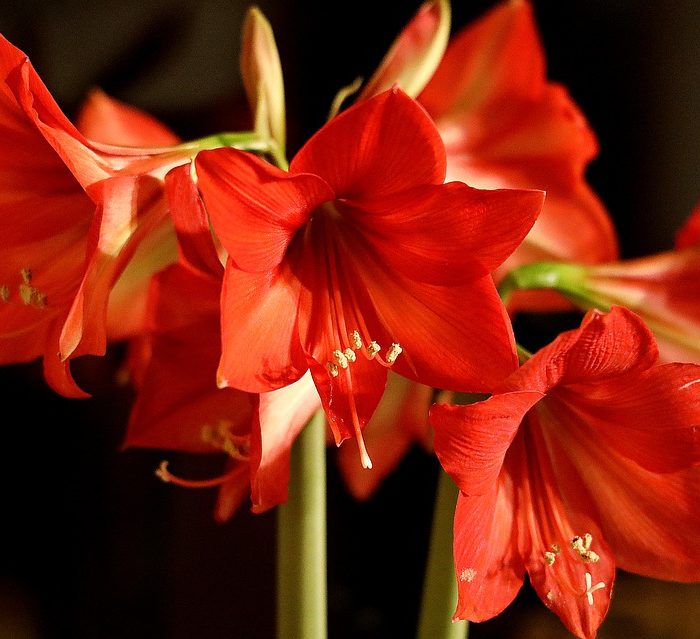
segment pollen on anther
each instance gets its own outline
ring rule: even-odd
[[[9,287],[5,285],[0,285],[0,299],[1,301],[6,303],[9,301],[10,293]]]
[[[398,343],[392,343],[386,354],[386,360],[387,364],[393,364],[401,353],[403,349]]]
[[[372,341],[367,347],[367,352],[370,359],[374,358],[374,357],[381,349],[380,345],[375,341]]]
[[[348,362],[355,362],[357,358],[356,354],[351,348],[347,348],[344,352],[345,357],[346,357]]]
[[[32,271],[28,268],[23,268],[20,272],[22,279],[25,284],[29,284],[31,283],[32,275]]]
[[[355,349],[361,349],[363,346],[363,344],[359,331],[355,330],[350,334],[350,339]]]
[[[335,361],[340,368],[344,369],[348,368],[348,359],[344,353],[340,350],[333,350],[333,357]]]
[[[550,551],[546,551],[544,554],[544,558],[545,562],[548,566],[552,566],[555,562],[556,558],[556,554],[555,553]]]
[[[339,370],[337,365],[332,362],[328,362],[326,366],[328,371],[332,377],[337,377],[339,374]]]
[[[460,581],[470,583],[473,581],[476,576],[477,572],[474,568],[466,568],[461,571],[460,577]]]

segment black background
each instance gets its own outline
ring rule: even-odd
[[[90,401],[65,400],[46,390],[38,363],[0,368],[1,445],[0,452],[0,638],[265,638],[274,636],[274,513],[254,516],[244,510],[223,526],[212,522],[213,492],[183,490],[162,484],[152,476],[163,452],[120,449],[132,395],[112,381],[123,351],[116,345],[105,358],[77,362],[75,375],[94,396]],[[675,230],[698,199],[700,84],[700,12],[692,0],[633,2],[626,0],[535,0],[535,8],[548,59],[550,77],[566,85],[589,119],[600,140],[601,152],[589,169],[589,179],[614,216],[625,257],[670,248]],[[237,67],[239,31],[246,5],[222,1],[12,2],[0,6],[0,31],[26,53],[69,116],[92,84],[153,113],[186,138],[249,125]],[[415,628],[437,466],[434,459],[415,448],[369,503],[355,503],[345,492],[329,451],[329,598],[331,638],[411,637]],[[396,34],[413,14],[419,2],[362,2],[259,2],[276,32],[285,74],[291,155],[323,122],[335,91],[359,75],[369,76]],[[621,575],[612,609],[599,637],[699,637],[700,591],[696,586],[672,585]],[[471,637],[568,637],[560,624],[526,589],[508,611],[494,621],[473,626]],[[551,319],[522,318],[516,327],[540,340],[577,319],[566,315]],[[205,476],[219,471],[217,460],[168,455],[184,474]],[[453,24],[457,30],[492,2],[456,1]]]

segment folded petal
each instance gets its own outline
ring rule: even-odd
[[[106,347],[106,320],[109,295],[113,286],[134,254],[141,240],[154,230],[165,217],[166,209],[160,183],[149,176],[113,178],[102,183],[95,190],[95,199],[101,202],[92,224],[84,276],[79,290],[73,302],[61,335],[60,350],[62,359],[85,354],[103,355]]]
[[[195,160],[199,188],[202,194],[216,234],[238,268],[250,272],[261,272],[275,268],[281,261],[295,233],[318,205],[334,197],[332,190],[322,179],[312,174],[291,175],[250,154],[232,149],[219,149],[200,153]]]
[[[543,397],[543,393],[522,391],[495,395],[485,401],[463,406],[434,405],[430,410],[430,422],[435,430],[435,451],[443,467],[465,495],[483,495],[488,493],[497,482],[506,453],[517,432],[524,415]]]
[[[291,385],[260,395],[258,409],[251,442],[251,463],[252,511],[259,513],[286,501],[289,478],[289,463],[291,447],[297,436],[313,415],[320,407],[321,403],[310,373],[307,373]]]
[[[465,619],[478,622],[492,618],[501,612],[512,602],[523,583],[525,568],[522,560],[517,552],[512,485],[502,482],[483,495],[473,496],[459,495],[454,519],[454,559],[458,590],[458,602],[454,619]]]
[[[435,72],[446,48],[449,36],[451,19],[450,3],[445,0],[434,0],[423,3],[413,18],[396,39],[371,78],[365,85],[357,100],[363,100],[382,92],[397,84],[411,97],[416,97],[422,90]]]
[[[295,156],[290,166],[291,173],[313,173],[322,177],[330,186],[339,198],[360,199],[387,195],[422,185],[443,183],[445,174],[444,146],[434,125],[423,109],[399,89],[394,88],[366,101],[357,104],[333,119],[314,135]]]
[[[250,274],[237,269],[229,262],[226,269],[221,301],[222,353],[217,375],[219,386],[229,386],[250,392],[264,392],[285,386],[299,379],[308,368],[307,362],[299,340],[297,312],[299,304],[300,282],[285,265],[270,272]]]

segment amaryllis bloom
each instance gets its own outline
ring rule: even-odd
[[[444,148],[435,127],[420,107],[397,88],[355,106],[328,123],[307,142],[292,161],[289,174],[248,153],[225,149],[199,153],[195,162],[199,185],[216,233],[228,255],[222,295],[222,356],[218,371],[219,384],[258,393],[289,385],[310,370],[324,405],[337,443],[356,434],[364,466],[372,465],[359,434],[382,396],[388,368],[432,386],[466,389],[490,387],[514,369],[516,362],[511,326],[489,275],[521,241],[539,212],[544,194],[534,191],[480,191],[459,183],[443,184],[445,172]]]
[[[499,276],[509,269],[523,263],[555,259],[595,263],[612,260],[617,256],[617,243],[613,226],[605,208],[586,182],[584,175],[586,166],[597,153],[597,142],[582,113],[562,86],[547,81],[544,54],[536,28],[530,3],[525,0],[509,0],[498,5],[451,40],[443,57],[426,86],[412,83],[401,66],[417,67],[415,74],[424,77],[426,68],[418,64],[411,53],[417,47],[425,48],[426,29],[432,26],[435,40],[441,39],[440,21],[427,21],[428,10],[423,8],[398,39],[362,97],[387,87],[397,80],[415,89],[417,98],[434,120],[445,144],[447,155],[447,180],[457,179],[480,188],[538,188],[548,192],[542,213],[522,244],[498,272]],[[511,301],[512,308],[541,307],[556,303],[556,299],[530,294]],[[433,13],[442,7],[437,3],[432,3]]]
[[[441,463],[460,488],[454,527],[454,558],[460,596],[455,617],[480,621],[497,615],[513,600],[527,571],[532,585],[546,605],[557,614],[576,636],[593,638],[609,607],[616,567],[655,578],[685,581],[700,580],[700,556],[697,551],[700,517],[697,505],[700,489],[700,366],[689,364],[654,365],[658,357],[654,337],[638,316],[617,306],[606,315],[594,310],[588,313],[579,329],[563,333],[502,383],[488,400],[465,406],[433,406],[429,420],[435,429],[435,448]]]
[[[3,143],[0,153],[0,214],[6,231],[3,236],[3,257],[0,271],[1,363],[27,361],[43,355],[47,381],[57,390],[67,395],[82,395],[70,377],[66,360],[81,354],[102,354],[106,344],[106,312],[110,291],[143,237],[158,229],[167,212],[162,192],[162,177],[170,167],[188,160],[193,150],[171,145],[147,148],[116,147],[86,139],[64,116],[24,54],[0,37],[0,121]],[[143,116],[128,115],[113,104],[118,121],[132,132],[126,143],[141,139],[165,141],[165,130]],[[84,126],[94,132],[98,110],[93,104],[83,116]]]
[[[658,342],[661,360],[668,361],[700,362],[700,233],[698,233],[700,208],[696,208],[685,226],[679,231],[676,249],[644,257],[589,266],[580,264],[557,264],[525,265],[510,274],[505,284],[524,289],[549,288],[555,289],[583,308],[609,309],[613,305],[623,305],[641,316],[654,333]]]
[[[222,476],[201,480],[182,479],[163,465],[158,473],[164,480],[188,487],[220,487],[215,516],[220,521],[228,519],[248,495],[252,498],[254,512],[260,512],[287,500],[290,446],[302,427],[321,404],[310,378],[304,378],[289,387],[259,396],[231,388],[219,389],[216,385],[216,371],[220,355],[221,334],[219,322],[219,302],[223,272],[211,235],[206,214],[189,175],[189,167],[183,165],[169,173],[166,182],[172,217],[181,248],[178,261],[152,278],[147,307],[148,325],[141,337],[133,342],[129,360],[130,376],[138,389],[124,446],[160,448],[203,454],[220,453],[227,461]]]

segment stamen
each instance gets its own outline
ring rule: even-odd
[[[371,341],[367,348],[368,359],[373,359],[377,353],[382,349],[376,341]]]
[[[348,397],[355,435],[358,445],[361,461],[363,468],[368,469],[372,469],[372,462],[367,452],[360,425],[355,400],[352,379],[352,375],[350,370],[347,371],[348,388],[349,392]]]
[[[201,434],[202,440],[213,447],[218,449],[227,454],[232,458],[241,461],[249,461],[249,452],[250,444],[249,437],[233,435],[230,431],[231,423],[225,420],[221,420],[217,427],[206,425],[202,427]]]
[[[32,271],[27,268],[23,268],[20,272],[23,281],[19,286],[19,290],[20,298],[25,305],[32,305],[41,308],[45,307],[47,303],[47,295],[41,292],[31,285],[32,275]],[[7,292],[7,299],[4,293],[1,296],[4,302],[9,299],[9,289]]]
[[[357,357],[356,358],[356,354],[351,348],[347,348],[344,352],[345,358],[346,356],[347,361],[351,363],[356,361]]]
[[[592,585],[592,577],[590,573],[586,572],[585,575],[585,581],[586,589],[584,594],[586,595],[589,605],[593,606],[594,602],[593,597],[593,593],[601,589],[605,588],[605,583],[601,581],[595,585]]]
[[[600,558],[598,554],[590,549],[592,542],[592,536],[590,533],[586,533],[583,537],[579,536],[574,537],[571,542],[571,548],[578,553],[584,563],[596,563]]]
[[[344,353],[341,350],[337,349],[333,351],[333,357],[338,366],[343,369],[348,369],[348,359]]]
[[[363,346],[363,344],[359,331],[355,330],[350,334],[350,339],[355,349],[361,349]]]
[[[332,377],[337,377],[339,374],[339,370],[337,365],[331,362],[327,362],[326,366],[329,372]]]
[[[397,343],[392,343],[386,354],[386,363],[390,365],[394,363],[403,350],[401,346]]]
[[[549,566],[553,565],[557,557],[561,552],[560,548],[558,544],[551,544],[551,550],[544,553],[544,557],[545,563]]]
[[[154,474],[159,477],[164,483],[172,483],[179,486],[189,488],[207,488],[219,486],[236,475],[237,468],[234,468],[221,476],[206,480],[189,480],[177,477],[168,471],[168,461],[164,460]]]
[[[20,272],[23,282],[28,285],[31,283],[32,276],[32,272],[31,270],[27,268],[23,268]]]
[[[10,292],[9,287],[5,285],[0,285],[0,300],[5,303],[9,302]]]

